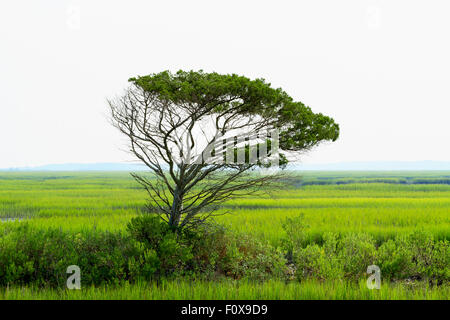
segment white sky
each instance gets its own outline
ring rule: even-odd
[[[72,162],[115,162],[130,159],[121,149],[125,148],[124,140],[108,122],[106,98],[121,93],[129,77],[166,70],[189,69],[241,74],[252,78],[262,77],[317,111],[332,116],[341,126],[341,136],[338,142],[320,146],[303,159],[305,163],[318,163],[348,161],[405,160],[450,160],[450,39],[450,1],[375,0],[245,1],[127,1],[1,0],[0,5],[0,168]]]

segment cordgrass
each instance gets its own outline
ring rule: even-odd
[[[320,185],[293,185],[283,190],[273,190],[270,195],[263,194],[256,196],[229,200],[223,205],[222,212],[230,212],[231,214],[218,217],[217,221],[236,231],[250,233],[277,246],[283,236],[282,223],[286,218],[303,214],[309,227],[307,240],[320,242],[324,232],[335,232],[341,234],[352,232],[362,232],[369,233],[380,243],[403,233],[409,233],[419,228],[433,234],[436,239],[450,240],[450,185],[444,184],[355,183],[347,184],[336,184],[350,176],[354,181],[385,178],[414,180],[416,177],[437,179],[450,176],[449,172],[431,173],[427,172],[385,173],[359,172],[361,173],[340,173],[309,173],[304,176],[297,176],[293,181],[334,181],[334,184]],[[0,173],[0,219],[10,221],[16,219],[22,219],[34,226],[43,228],[56,227],[75,232],[88,229],[105,230],[113,232],[123,231],[127,222],[139,213],[146,203],[146,194],[127,173],[67,173]]]
[[[343,233],[364,232],[374,237],[378,243],[420,229],[431,233],[435,239],[450,240],[450,184],[445,183],[450,176],[450,172],[315,172],[297,176],[287,189],[273,191],[269,194],[229,200],[220,210],[231,214],[218,217],[216,221],[237,232],[248,233],[275,246],[279,246],[284,234],[282,226],[284,219],[302,214],[308,226],[307,241],[320,243],[325,232]],[[75,232],[99,230],[124,233],[127,222],[139,213],[146,203],[146,195],[128,173],[85,172],[19,173],[0,172],[0,232],[27,223],[36,228],[57,228]],[[40,289],[32,287],[14,288],[0,288],[0,299],[409,299],[449,299],[449,286],[430,287],[425,283],[383,283],[380,290],[368,290],[364,281],[358,284],[342,282],[320,282],[309,280],[301,283],[295,282],[286,283],[274,280],[261,283],[240,281],[196,282],[181,279],[159,283],[124,284],[120,286],[91,287],[76,291],[48,289]]]
[[[269,281],[262,283],[255,283],[244,281],[227,281],[207,282],[175,281],[171,280],[160,283],[139,283],[131,285],[127,283],[120,286],[94,287],[83,288],[79,290],[68,290],[42,289],[30,287],[14,288],[5,288],[0,291],[0,299],[17,300],[102,300],[106,299],[121,300],[317,300],[321,299],[336,300],[449,300],[449,288],[445,286],[431,288],[425,283],[416,283],[406,284],[400,283],[388,284],[382,284],[380,289],[368,289],[364,280],[359,283],[306,281],[301,283],[295,282],[287,283],[279,281]]]

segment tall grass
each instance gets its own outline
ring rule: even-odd
[[[282,223],[285,218],[303,214],[309,226],[307,238],[311,241],[320,241],[324,232],[330,231],[342,233],[363,231],[370,234],[380,242],[387,240],[400,233],[409,233],[418,228],[431,232],[438,239],[450,240],[450,185],[440,184],[436,185],[379,183],[355,183],[349,184],[292,186],[283,190],[275,190],[269,195],[263,195],[231,200],[224,204],[222,210],[233,213],[220,217],[218,221],[237,231],[249,232],[276,245],[283,236]],[[26,219],[35,227],[59,227],[66,230],[78,231],[88,229],[96,229],[114,231],[122,230],[128,220],[137,215],[146,203],[146,194],[127,173],[0,173],[0,219]],[[296,177],[300,181],[306,180],[315,181],[325,180],[336,181],[350,177],[354,179],[378,179],[382,177],[405,179],[448,177],[450,173],[440,172],[372,173],[368,172],[352,173],[319,173]]]
[[[15,288],[6,288],[0,291],[0,299],[20,300],[35,299],[41,299],[100,300],[104,299],[129,300],[234,300],[314,300],[322,299],[339,300],[353,300],[357,299],[372,300],[395,300],[440,299],[449,300],[449,287],[430,288],[426,283],[418,283],[411,285],[399,284],[382,284],[381,288],[370,290],[366,287],[366,283],[362,281],[358,284],[342,282],[327,282],[307,281],[300,283],[287,283],[279,281],[269,281],[262,283],[257,283],[242,281],[194,282],[183,280],[181,281],[169,281],[158,284],[154,283],[139,283],[131,285],[127,283],[116,287],[90,287],[79,290],[68,290],[40,289],[31,287]]]
[[[435,239],[450,240],[450,184],[413,184],[421,179],[427,179],[427,183],[449,178],[450,172],[399,172],[372,173],[368,172],[352,173],[332,172],[328,173],[308,173],[298,177],[286,190],[274,190],[271,194],[229,200],[220,210],[232,212],[228,215],[218,217],[217,221],[231,229],[244,233],[249,233],[276,246],[280,245],[284,232],[282,226],[284,219],[302,214],[308,227],[306,239],[311,242],[321,242],[325,232],[331,231],[340,234],[352,232],[362,232],[370,234],[380,243],[401,234],[406,234],[418,229],[432,233]],[[0,234],[25,222],[36,228],[59,228],[73,232],[103,230],[124,232],[127,221],[141,212],[141,208],[146,204],[146,194],[127,173],[0,173],[0,221]],[[0,288],[0,299],[449,299],[449,289],[448,285],[430,288],[424,283],[413,285],[383,283],[381,290],[368,290],[363,282],[356,284],[341,282],[317,282],[287,283],[276,281],[253,283],[242,281],[196,282],[182,280],[159,283],[125,284],[119,287],[84,288],[80,291],[40,289],[31,287],[17,288]],[[325,185],[317,185],[316,182],[327,181]],[[379,183],[383,178],[389,183]]]

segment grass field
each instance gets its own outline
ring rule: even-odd
[[[413,286],[408,286],[397,284],[383,284],[379,290],[368,290],[364,281],[358,284],[349,283],[308,281],[301,283],[288,283],[277,281],[269,281],[265,283],[249,283],[244,281],[226,282],[203,282],[171,281],[157,285],[153,283],[140,283],[132,285],[126,284],[119,287],[91,287],[80,290],[53,290],[27,287],[21,288],[4,289],[0,291],[0,299],[50,300],[54,299],[75,300],[101,300],[105,299],[124,300],[239,300],[319,300],[323,299],[338,300],[441,300],[449,299],[450,291],[448,287],[431,288],[424,284]]]
[[[450,241],[450,172],[310,172],[299,176],[287,189],[275,190],[270,194],[231,200],[224,204],[222,210],[231,213],[217,218],[218,222],[237,232],[247,233],[278,247],[284,235],[282,224],[287,217],[294,217],[303,214],[307,226],[307,242],[321,243],[324,233],[330,231],[340,234],[362,232],[370,234],[379,244],[400,235],[420,229],[432,234],[438,240]],[[72,232],[99,230],[124,233],[126,224],[145,205],[146,195],[127,173],[74,172],[30,173],[0,172],[0,231],[5,228],[13,228],[26,223],[37,229],[58,228]],[[396,284],[384,284],[381,290],[372,293],[364,284],[326,283],[311,282],[286,284],[273,281],[266,284],[207,283],[169,282],[164,286],[136,284],[118,288],[86,288],[82,293],[52,290],[37,291],[32,288],[13,288],[0,290],[0,298],[87,298],[186,299],[190,298],[243,299],[330,299],[449,299],[448,285],[428,289],[424,284],[411,288]]]

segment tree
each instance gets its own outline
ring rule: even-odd
[[[299,102],[295,102],[284,90],[272,88],[264,79],[251,80],[242,76],[179,70],[175,75],[168,71],[129,79],[130,86],[122,96],[109,100],[112,124],[128,137],[131,152],[153,172],[152,176],[135,173],[131,174],[148,191],[150,211],[158,213],[173,229],[191,228],[203,223],[206,219],[217,214],[218,205],[231,197],[246,195],[278,181],[281,173],[259,174],[257,169],[273,166],[284,167],[292,156],[309,150],[323,141],[335,141],[339,134],[339,127],[332,118],[312,112],[310,108]]]

